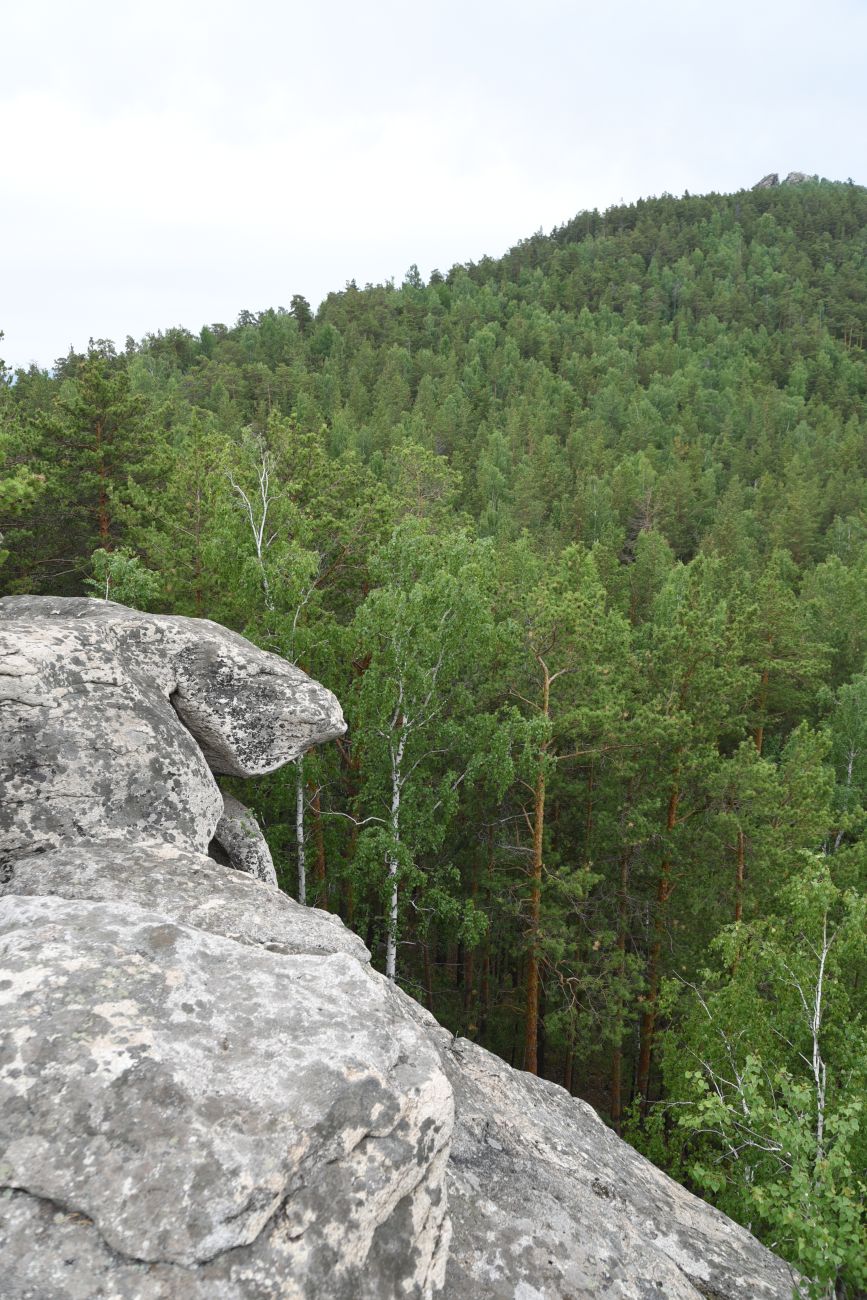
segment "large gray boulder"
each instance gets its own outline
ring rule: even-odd
[[[388,1295],[395,1280],[422,1296],[440,1279],[445,1202],[442,1180],[452,1123],[452,1098],[434,1046],[401,1011],[395,990],[347,953],[283,954],[177,924],[165,914],[122,903],[10,896],[2,910],[4,1059],[0,1133],[2,1183],[39,1203],[89,1221],[94,1244],[124,1259],[188,1273],[203,1296],[292,1294],[351,1297]],[[29,1263],[12,1255],[3,1271],[26,1294]],[[395,1237],[407,1246],[396,1272],[391,1258]],[[133,1280],[119,1294],[137,1295]]]
[[[12,867],[5,885],[0,884],[0,895],[55,896],[66,899],[113,902],[124,900],[143,910],[157,912],[179,924],[273,952],[296,955],[345,954],[366,965],[371,957],[361,939],[345,927],[338,917],[323,910],[305,907],[266,883],[197,854],[164,844],[135,844],[121,852],[114,843],[104,845],[80,844],[19,859]]]
[[[210,854],[218,860],[225,858],[227,864],[269,884],[277,886],[277,876],[268,844],[253,814],[231,794],[223,793],[223,810],[214,832],[214,838],[209,848]]]
[[[2,778],[0,924],[0,1292],[5,1300],[351,1300],[378,1297],[528,1300],[751,1298],[790,1300],[791,1271],[748,1234],[660,1173],[607,1130],[590,1108],[553,1085],[513,1070],[478,1046],[451,1038],[419,1005],[370,968],[366,947],[332,915],[300,906],[275,889],[265,842],[246,808],[220,796],[212,772],[264,772],[343,729],[338,704],[322,686],[213,624],[143,615],[100,601],[0,600],[0,774]]]
[[[160,840],[205,853],[225,809],[213,773],[246,776],[264,774],[301,755],[308,747],[341,735],[346,727],[336,697],[295,667],[208,620],[142,614],[103,600],[7,597],[0,603],[0,865],[25,853],[82,840]]]

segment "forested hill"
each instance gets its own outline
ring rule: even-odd
[[[865,937],[867,886],[867,189],[812,181],[726,195],[655,199],[580,216],[495,258],[387,286],[348,286],[313,311],[303,298],[193,334],[174,328],[118,352],[105,341],[0,385],[0,580],[3,590],[105,595],[150,609],[212,617],[295,660],[337,692],[351,722],[346,742],[244,792],[265,825],[285,889],[342,914],[366,939],[377,961],[454,1029],[589,1098],[614,1126],[826,1283],[867,1287]]]

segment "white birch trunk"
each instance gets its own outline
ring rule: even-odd
[[[396,955],[398,932],[398,857],[392,853],[387,856],[387,867],[390,890],[386,958],[386,977],[394,982],[396,978]],[[396,843],[400,843],[400,808],[402,784],[402,776],[401,769],[405,745],[405,734],[402,734],[392,758],[392,791],[390,825],[393,838]]]
[[[847,777],[845,786],[846,792],[846,798],[845,809],[848,813],[849,801],[849,795],[851,790],[853,775],[854,764],[859,752],[850,746],[847,757]],[[834,849],[835,853],[839,849],[844,834],[844,830],[841,826],[835,838]]]
[[[811,1021],[813,1044],[812,1060],[817,1102],[816,1133],[816,1163],[824,1159],[824,1139],[826,1100],[826,1065],[822,1057],[820,1045],[820,1035],[822,1027],[824,986],[826,965],[830,944],[827,929],[827,912],[823,919],[823,935]]]
[[[245,507],[251,530],[262,583],[265,606],[271,612],[274,607],[265,564],[265,552],[273,539],[266,540],[266,532],[268,512],[273,499],[270,493],[270,482],[269,459],[267,451],[263,448],[257,473],[259,490],[259,502],[258,509],[254,508],[253,500],[229,473],[230,484],[239,495]]]

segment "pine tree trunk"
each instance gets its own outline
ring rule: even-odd
[[[433,1004],[434,998],[432,982],[432,970],[430,958],[430,947],[429,940],[425,940],[422,944],[423,966],[424,981],[426,1004],[427,1008],[432,1014],[434,1009]]]
[[[491,955],[490,926],[485,931],[480,986],[480,1007],[478,1037],[480,1041],[484,1041],[490,1013],[490,996],[492,961]],[[486,904],[490,908],[493,892],[494,844],[493,823],[488,828],[487,858]]]
[[[621,980],[625,980],[626,964],[625,960],[628,922],[628,900],[629,854],[627,850],[620,855],[620,873],[617,908],[618,920],[617,937],[618,967]],[[615,1132],[620,1136],[622,1124],[622,1043],[625,1026],[622,1014],[617,1017],[616,1040],[612,1060],[610,1095],[610,1119]]]
[[[667,855],[661,864],[657,892],[657,906],[654,927],[654,938],[650,951],[648,962],[647,987],[641,1024],[637,1084],[637,1090],[642,1099],[642,1113],[646,1114],[651,1063],[654,1045],[658,1007],[662,945],[666,930],[668,906],[671,890],[671,861]],[[666,829],[669,836],[675,827],[680,793],[679,788],[673,787],[670,797],[667,812]]]
[[[534,797],[533,842],[531,877],[527,987],[524,1070],[536,1075],[538,1067],[538,1029],[540,986],[539,981],[539,933],[540,929],[546,781],[543,755],[538,771]]]
[[[544,828],[545,778],[544,768],[540,765],[536,785],[534,801],[532,875],[531,879],[527,984],[524,1069],[533,1074],[537,1074],[538,1052],[539,964],[539,934],[541,914],[542,854]]]
[[[348,928],[353,929],[355,920],[355,898],[353,884],[351,877],[347,876],[344,883],[343,900],[344,917]]]
[[[540,1004],[537,1028],[537,1066],[536,1073],[542,1077],[546,1077],[548,1053],[548,1046],[545,1022],[546,1008],[546,986],[540,982],[539,1000]]]
[[[622,1046],[618,1043],[615,1047],[612,1059],[610,1087],[610,1117],[611,1125],[615,1133],[620,1137],[622,1130],[622,1063],[623,1057]]]
[[[299,756],[296,762],[296,832],[298,879],[298,900],[302,905],[306,905],[306,856],[305,833],[305,790],[303,770],[303,756]]]
[[[359,829],[357,821],[352,819],[349,840],[346,855],[346,860],[349,869],[344,873],[342,893],[342,912],[344,920],[350,929],[354,928],[355,904],[352,870],[356,855],[359,836]],[[347,799],[350,807],[354,806],[358,791],[358,781],[359,759],[354,749],[347,750],[345,745],[337,744],[345,772],[344,779]]]
[[[203,591],[203,568],[201,544],[202,516],[201,489],[198,485],[196,489],[195,512],[195,523],[193,532],[194,552],[193,570],[194,574],[194,588],[193,593],[196,616],[202,617],[204,608]]]
[[[314,876],[316,883],[315,906],[327,908],[328,904],[327,894],[326,861],[323,822],[321,811],[321,803],[320,792],[317,787],[310,800],[310,807],[313,814],[313,840],[315,853],[314,862]]]
[[[106,550],[110,550],[110,518],[107,485],[107,470],[104,457],[103,442],[103,428],[102,423],[98,421],[95,427],[95,436],[98,464],[98,504],[97,508],[98,520],[98,528],[101,547]]]
[[[737,836],[734,919],[737,924],[743,920],[743,903],[745,868],[745,836],[743,830],[739,827]]]
[[[760,757],[762,753],[764,736],[764,715],[767,702],[769,679],[769,669],[765,668],[762,673],[758,703],[759,721],[754,732],[754,744]]]

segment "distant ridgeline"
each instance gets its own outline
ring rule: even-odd
[[[332,292],[315,312],[303,298],[194,333],[173,328],[117,351],[106,341],[0,384],[0,588],[6,592],[104,596],[154,611],[211,617],[299,664],[337,694],[347,711],[348,736],[248,790],[285,890],[342,914],[387,969],[452,1029],[587,1098],[611,1125],[827,1285],[867,1286],[863,1170],[867,1167],[864,912],[867,893],[867,277],[867,189],[790,172],[735,194],[654,198],[578,216],[495,257],[390,284]]]

